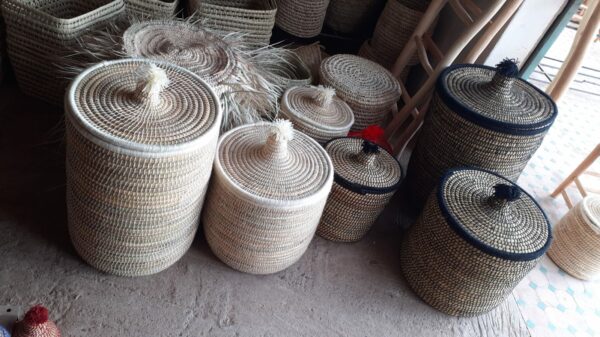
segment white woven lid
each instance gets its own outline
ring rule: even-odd
[[[211,87],[199,77],[191,72],[173,64],[139,59],[128,59],[100,63],[84,71],[73,81],[67,96],[67,116],[82,133],[93,141],[102,142],[125,149],[146,152],[169,152],[183,150],[204,141],[202,136],[219,128],[221,120],[220,102]]]

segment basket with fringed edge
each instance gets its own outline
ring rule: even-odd
[[[478,65],[456,65],[446,68],[438,78],[434,96],[409,163],[407,174],[407,186],[417,207],[422,206],[429,194],[435,187],[443,173],[448,169],[459,166],[474,166],[494,171],[511,180],[516,181],[532,156],[539,147],[557,115],[557,107],[550,97],[531,84],[518,78],[518,67],[512,60],[505,60],[495,68]]]
[[[255,274],[269,274],[283,270],[299,260],[306,250],[314,235],[333,182],[333,168],[328,155],[318,143],[300,132],[294,131],[289,121],[277,120],[273,123],[260,123],[241,126],[226,133],[220,138],[214,166],[214,171],[202,218],[206,238],[214,254],[230,267],[243,272]]]
[[[141,59],[101,62],[83,72],[73,82],[66,97],[66,158],[68,226],[72,242],[79,255],[92,266],[104,272],[124,276],[137,276],[153,274],[168,268],[189,249],[198,227],[199,218],[212,167],[222,115],[218,99],[212,88],[195,74],[172,64]]]
[[[2,0],[2,10],[6,26],[8,52],[19,86],[24,93],[39,98],[56,105],[62,105],[68,81],[62,77],[55,55],[67,53],[76,42],[78,37],[90,30],[100,29],[125,14],[125,5],[123,0]]]
[[[179,0],[124,0],[129,14],[146,19],[155,18],[166,18],[173,17],[178,12]]]
[[[284,31],[294,36],[304,38],[311,38],[320,35],[323,25],[330,0],[277,0],[277,6],[276,25]]]
[[[600,196],[587,196],[564,216],[554,227],[554,240],[548,252],[548,256],[562,269],[572,276],[584,280],[595,280],[600,278]]]
[[[266,46],[269,44],[275,22],[277,7],[275,0],[188,0],[188,14],[194,14],[205,21],[203,22],[207,27],[224,32],[236,32],[244,34],[244,40],[251,46],[258,48]]]
[[[342,242],[355,242],[361,240],[371,228],[392,197],[402,181],[402,170],[398,161],[389,153],[370,141],[357,138],[337,138],[328,142],[325,147],[332,160],[335,169],[334,184],[317,231],[318,235],[328,240]]]
[[[401,269],[408,284],[421,299],[436,309],[450,315],[461,316],[473,316],[487,312],[497,307],[506,299],[521,280],[532,270],[549,247],[552,238],[550,225],[544,213],[534,199],[509,180],[491,172],[477,169],[452,169],[444,175],[436,191],[431,194],[421,215],[405,236],[401,246]]]
[[[337,54],[324,60],[320,67],[320,79],[322,84],[334,88],[338,97],[344,100],[354,111],[355,123],[352,128],[353,131],[360,130],[372,125],[380,125],[389,114],[393,105],[400,99],[401,91],[399,82],[390,72],[377,63],[355,55],[343,54]]]
[[[335,90],[321,86],[317,87],[313,86],[304,86],[289,88],[284,94],[281,101],[281,116],[291,121],[296,129],[306,134],[321,144],[324,144],[332,138],[345,137],[354,123],[354,118],[352,110],[344,101],[335,96]]]
[[[312,84],[319,84],[319,68],[323,58],[323,52],[319,43],[320,42],[316,42],[308,45],[301,46],[293,50],[303,63],[307,66],[311,73],[312,79]]]
[[[385,0],[331,0],[327,12],[325,21],[325,25],[337,33],[351,35],[366,32],[372,32],[373,27],[380,12],[385,4]]]

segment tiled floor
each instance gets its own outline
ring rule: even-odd
[[[583,159],[600,141],[600,87],[592,83],[578,83],[577,86],[587,90],[570,90],[558,104],[559,116],[541,147],[532,159],[518,183],[535,197],[546,212],[550,220],[554,225],[568,210],[562,197],[554,199],[549,196],[556,187]],[[520,284],[513,293],[532,337],[577,336],[600,336],[600,281],[584,282],[567,275],[546,256],[537,267]],[[565,31],[561,37],[549,52],[549,56],[563,60],[573,31]],[[600,43],[596,43],[585,61],[586,66],[597,67],[600,60]],[[600,178],[587,177],[582,181],[597,188]],[[581,200],[578,193],[573,186],[569,191],[574,201]],[[546,82],[533,80],[532,82],[545,88]],[[593,171],[600,172],[600,162],[593,166]]]

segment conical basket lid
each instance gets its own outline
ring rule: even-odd
[[[439,186],[437,197],[441,211],[454,231],[466,241],[480,250],[491,255],[505,259],[522,261],[535,259],[543,255],[549,246],[551,239],[551,231],[549,223],[544,213],[532,197],[510,181],[498,175],[487,171],[475,169],[453,169],[446,173]]]
[[[438,78],[436,89],[438,94],[447,106],[453,111],[474,123],[495,131],[513,134],[537,134],[546,131],[553,123],[557,115],[557,108],[553,100],[546,94],[531,84],[519,78],[517,65],[509,60],[505,60],[495,68],[479,65],[454,65],[445,69]]]
[[[196,75],[187,70],[172,64],[141,59],[127,59],[100,63],[86,70],[73,81],[67,96],[69,107],[68,116],[82,132],[113,145],[134,150],[162,152],[186,147],[201,141],[203,135],[220,127],[221,113],[219,101],[210,86]]]
[[[352,109],[342,100],[335,96],[335,90],[328,88],[309,86],[294,87],[287,90],[282,98],[282,112],[286,114],[292,121],[303,123],[310,126],[329,131],[348,131],[354,123],[354,117]]]
[[[329,157],[323,148],[315,141],[308,136],[293,129],[290,121],[284,120],[278,120],[274,123],[264,122],[240,126],[224,134],[219,141],[217,157],[215,163],[215,171],[222,175],[241,191],[252,199],[263,199],[269,202],[283,201],[288,202],[312,198],[319,199],[329,193],[333,180],[333,168]]]
[[[332,160],[335,171],[335,181],[346,188],[360,194],[379,194],[388,193],[396,190],[400,184],[402,179],[402,170],[399,163],[394,157],[374,143],[358,138],[337,138],[327,143],[325,148]]]

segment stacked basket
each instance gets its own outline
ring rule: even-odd
[[[335,32],[343,34],[354,34],[364,32],[370,33],[375,23],[374,21],[378,16],[385,3],[385,0],[331,0],[327,13],[325,24]]]
[[[2,11],[6,22],[8,51],[20,88],[27,94],[41,98],[49,102],[59,105],[63,103],[65,91],[68,81],[64,80],[56,56],[68,53],[78,37],[88,30],[99,29],[126,12],[123,0],[4,0],[2,4]]]
[[[331,88],[307,86],[289,88],[284,94],[281,101],[281,114],[292,122],[297,130],[301,131],[323,145],[332,138],[345,137],[349,131],[354,122],[353,112],[349,106],[343,101],[335,96],[335,91]]]
[[[338,54],[325,59],[322,63],[320,69],[320,79],[322,83],[335,89],[337,95],[345,101],[354,111],[355,123],[352,128],[353,131],[360,130],[372,125],[380,125],[388,115],[392,107],[398,100],[401,94],[400,85],[390,72],[376,63],[354,55]]]
[[[326,205],[325,210],[317,231],[319,235],[329,240],[344,242],[353,242],[358,241],[364,237],[373,225],[401,183],[402,171],[399,163],[394,157],[374,143],[357,138],[339,138],[328,142],[325,148],[332,160],[335,171],[334,185]]]
[[[471,316],[486,312],[500,305],[511,293],[514,288],[536,264],[551,244],[551,229],[545,215],[532,197],[508,180],[490,172],[474,169],[457,169],[446,172],[436,192],[432,193],[421,216],[407,234],[401,246],[401,267],[409,286],[427,303],[437,309],[450,315]]]
[[[132,15],[146,19],[149,18],[165,18],[174,16],[177,12],[179,3],[179,0],[124,0],[127,8],[128,13],[132,14]]]
[[[288,33],[297,37],[308,38],[314,37],[320,34],[322,28],[329,3],[329,0],[277,0],[277,10],[276,23],[279,28]]]
[[[306,250],[314,235],[333,182],[333,167],[327,154],[319,144],[306,135],[293,130],[289,121],[278,120],[274,123],[264,123],[245,125],[232,130],[222,136],[219,142],[211,185],[202,217],[206,238],[213,252],[224,262],[233,268],[245,272],[257,274],[275,273],[286,268],[297,261]]]
[[[189,248],[197,230],[201,210],[211,171],[221,120],[221,113],[218,99],[210,86],[196,75],[178,66],[141,59],[102,62],[88,69],[75,79],[69,90],[66,103],[67,175],[67,202],[69,230],[72,241],[79,255],[91,265],[105,272],[125,276],[138,276],[156,273],[175,263]]]
[[[549,257],[560,267],[572,276],[585,280],[592,280],[597,279],[600,275],[600,196],[587,196],[564,216],[554,228],[555,239],[548,252]]]
[[[276,17],[277,7],[274,0],[190,0],[188,10],[190,14],[195,13],[202,19],[206,20],[205,24],[209,27],[224,32],[238,32],[244,34],[244,40],[249,44],[255,47],[263,47],[269,44]]]
[[[529,160],[540,145],[544,137],[556,118],[557,108],[551,98],[531,84],[518,78],[518,68],[514,62],[507,60],[498,65],[498,69],[477,65],[455,65],[444,70],[438,79],[435,94],[415,148],[409,163],[407,180],[409,189],[418,206],[422,205],[445,171],[450,168],[461,166],[472,166],[488,169],[516,181]]]

